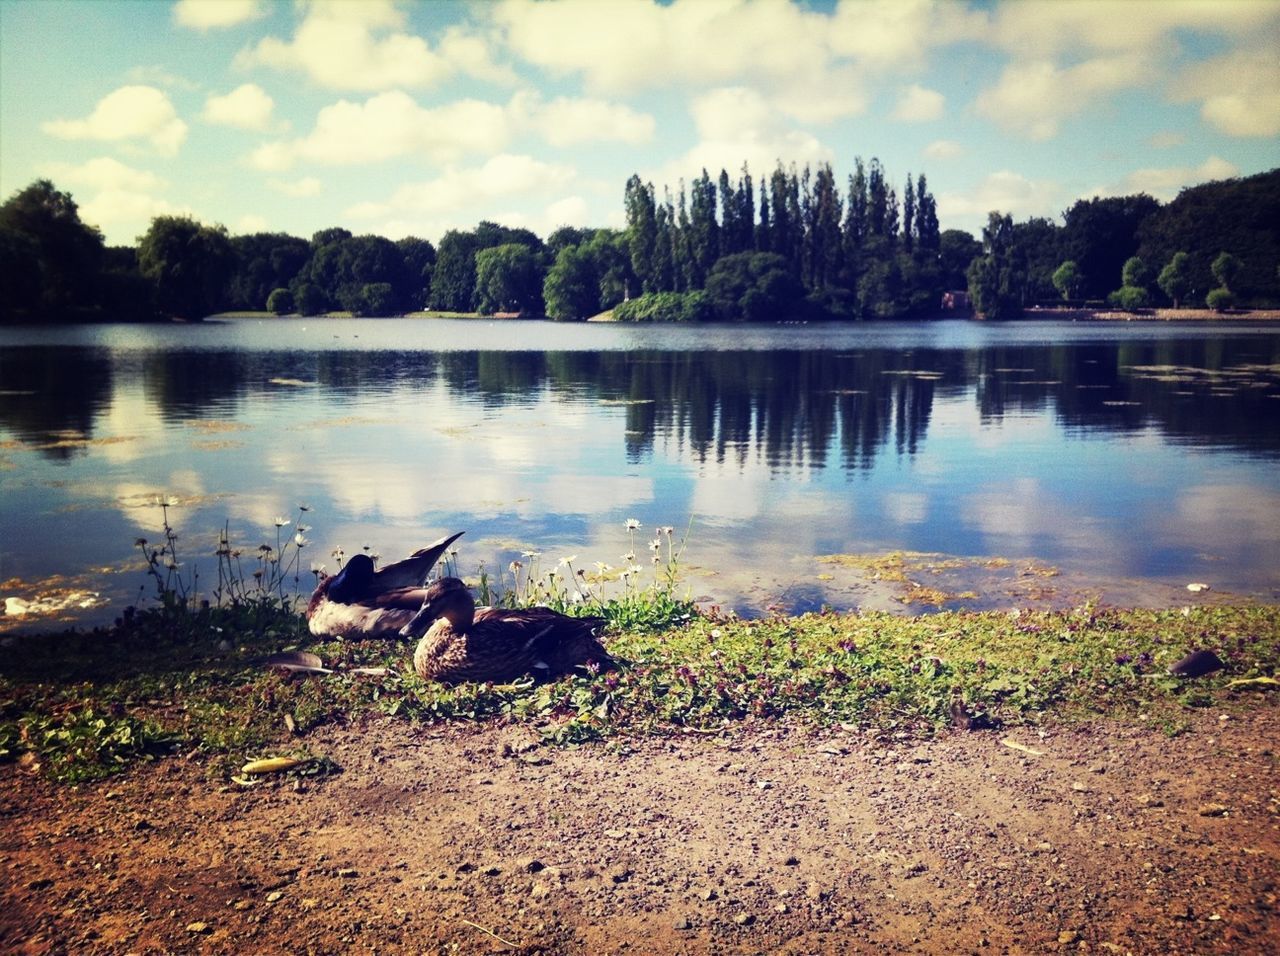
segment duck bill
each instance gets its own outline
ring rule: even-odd
[[[401,638],[411,639],[420,637],[430,626],[437,617],[431,601],[427,600],[409,621],[398,631]]]

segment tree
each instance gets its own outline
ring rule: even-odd
[[[1018,273],[1014,253],[1013,224],[1011,216],[992,211],[989,215],[988,224],[983,231],[983,255],[973,260],[968,271],[969,292],[976,312],[988,319],[1003,319],[1015,317],[1021,312],[1020,292],[1021,277]]]
[[[509,243],[478,251],[475,256],[475,280],[478,311],[489,314],[508,312],[543,314],[542,294],[543,278],[536,255],[529,246],[518,243]]]
[[[155,218],[138,245],[139,270],[155,285],[157,306],[166,314],[189,319],[200,319],[219,310],[227,299],[227,284],[235,266],[235,253],[224,226],[206,226],[189,217],[161,216]]]
[[[1052,282],[1064,300],[1071,300],[1075,298],[1081,284],[1081,278],[1077,264],[1074,260],[1065,260],[1052,275]]]
[[[472,311],[475,288],[475,259],[478,243],[474,234],[449,229],[440,240],[430,286],[430,307],[437,310],[467,312]]]
[[[400,252],[404,263],[403,280],[400,286],[395,290],[397,299],[407,311],[416,311],[427,307],[431,281],[436,259],[436,250],[432,242],[409,235],[397,241],[396,245]]]
[[[723,257],[715,263],[707,280],[705,292],[711,307],[722,321],[756,321],[780,318],[792,312],[803,297],[803,290],[792,276],[786,259],[776,254],[745,252]]]
[[[1221,287],[1234,291],[1235,282],[1241,271],[1242,267],[1241,261],[1231,253],[1223,251],[1213,261],[1211,267],[1212,274]]]
[[[100,282],[104,258],[102,234],[81,222],[77,206],[69,193],[59,192],[49,180],[38,180],[6,200],[0,211],[0,318],[45,322],[83,318],[101,309]]]
[[[1190,258],[1187,253],[1181,251],[1174,254],[1157,278],[1157,283],[1160,288],[1171,300],[1175,309],[1179,308],[1181,300],[1188,296],[1192,290],[1190,268]]]
[[[628,238],[632,268],[645,292],[657,291],[656,285],[655,252],[658,227],[653,186],[642,182],[638,175],[633,175],[627,180],[624,197]]]
[[[947,229],[940,234],[938,247],[942,271],[941,281],[946,290],[958,290],[964,288],[967,283],[966,273],[972,261],[983,253],[982,244],[969,232],[957,229]]]
[[[546,314],[550,318],[561,321],[574,321],[588,318],[598,310],[600,296],[599,279],[591,253],[582,246],[573,245],[561,249],[552,268],[548,271],[543,287]]]
[[[1078,200],[1065,214],[1059,258],[1075,260],[1083,277],[1081,294],[1088,299],[1102,298],[1127,259],[1138,253],[1139,231],[1147,219],[1159,211],[1159,203],[1147,194],[1128,196]]]
[[[277,315],[285,315],[294,311],[294,301],[292,293],[286,288],[276,288],[269,295],[266,301],[267,310]]]
[[[1130,311],[1145,307],[1150,299],[1146,287],[1149,281],[1149,271],[1140,257],[1134,256],[1125,261],[1122,271],[1122,287],[1108,295],[1109,303],[1122,309]]]
[[[232,237],[231,244],[235,253],[235,264],[228,283],[227,303],[231,308],[257,310],[263,308],[272,290],[287,287],[307,263],[312,251],[311,245],[304,239],[280,233],[255,233]]]
[[[1220,311],[1235,305],[1236,297],[1233,286],[1242,268],[1242,262],[1229,252],[1222,251],[1212,262],[1211,269],[1213,276],[1219,282],[1219,287],[1212,290],[1205,299],[1210,308]]]

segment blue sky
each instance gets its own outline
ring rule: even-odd
[[[830,162],[842,182],[858,157],[879,157],[899,190],[908,173],[926,172],[943,227],[979,231],[989,210],[1057,218],[1076,198],[1146,191],[1167,202],[1184,186],[1280,166],[1280,3],[1275,0],[1025,0],[1013,4],[886,0],[799,3],[782,0],[592,0],[431,3],[227,0],[0,0],[0,192],[6,197],[41,176],[70,192],[111,243],[133,243],[157,214],[187,214],[238,233],[270,229],[303,235],[338,224],[359,233],[430,238],[489,219],[547,234],[558,225],[621,226],[624,181],[633,173],[673,191],[705,168],[766,172],[776,164]]]

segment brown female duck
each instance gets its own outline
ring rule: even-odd
[[[340,572],[321,581],[312,595],[306,613],[311,634],[322,636],[397,637],[404,626],[420,611],[427,593],[425,585],[428,574],[447,549],[462,534],[461,532],[442,539],[402,560],[375,571],[373,560],[364,553],[353,556]]]
[[[596,636],[606,622],[602,617],[571,617],[543,607],[516,609],[478,608],[462,580],[444,577],[428,587],[420,611],[400,632],[402,637],[422,637],[413,656],[416,672],[425,679],[449,683],[469,681],[507,682],[529,673],[541,679],[556,677],[575,668],[593,664],[604,670],[615,666]]]

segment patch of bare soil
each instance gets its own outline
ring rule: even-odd
[[[538,749],[512,728],[417,728],[375,721],[310,736],[313,750],[331,755],[344,771],[319,779],[276,778],[248,789],[209,780],[199,762],[173,758],[96,785],[58,789],[7,766],[0,769],[0,951],[8,953],[794,953],[1268,953],[1280,943],[1280,795],[1277,772],[1280,708],[1267,706],[1223,720],[1217,710],[1196,715],[1191,732],[1171,739],[1154,729],[1100,724],[1035,731],[952,733],[934,741],[907,742],[855,733],[769,728],[569,750]]]

